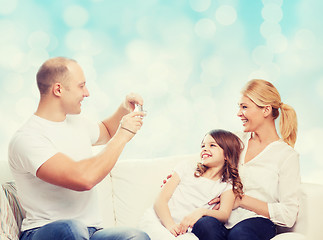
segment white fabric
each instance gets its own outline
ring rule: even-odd
[[[98,226],[100,222],[99,215],[97,208],[97,197],[95,192],[95,188],[89,191],[81,192],[74,191],[47,183],[36,177],[36,173],[38,168],[51,157],[60,152],[67,155],[76,161],[92,156],[92,144],[96,142],[99,136],[99,128],[97,124],[87,122],[79,116],[69,116],[62,122],[54,122],[46,120],[34,115],[14,134],[9,146],[9,163],[15,180],[17,185],[18,195],[22,205],[26,212],[26,217],[23,221],[22,227],[22,231],[33,228],[42,226],[50,222],[60,219],[77,219],[89,226]]]
[[[180,162],[184,160],[194,162],[196,163],[199,159],[199,154],[175,156],[147,159],[125,159],[127,160],[120,159],[112,170],[111,173],[112,182],[113,198],[116,226],[126,226],[137,227],[139,221],[146,209],[151,207],[156,197],[159,192],[164,179],[173,172],[174,167]]]
[[[207,203],[214,198],[219,196],[224,192],[232,189],[232,185],[226,182],[222,182],[221,179],[215,181],[202,177],[196,178],[194,174],[196,167],[196,162],[194,163],[186,161],[183,161],[175,167],[174,171],[179,175],[180,181],[168,203],[168,206],[172,217],[176,223],[180,223],[183,218],[198,208],[203,208],[210,209],[213,207]],[[139,223],[139,227],[149,235],[152,240],[164,240],[171,239],[172,236],[166,228],[164,228],[159,219],[152,208],[149,208]],[[188,239],[194,238],[197,239],[193,233],[189,233],[181,236]]]
[[[271,239],[272,240],[312,240],[313,239],[308,238],[307,239],[304,235],[297,233],[282,233],[284,234],[280,234]],[[316,240],[315,239],[314,237],[313,240]],[[317,239],[319,239],[318,237]]]
[[[140,229],[148,234],[151,240],[175,240],[179,239],[184,240],[198,240],[198,238],[193,233],[189,232],[186,233],[177,237],[176,237],[167,229],[162,225],[160,221],[153,208],[150,208],[145,212],[143,217],[139,223],[139,227]]]
[[[245,156],[248,145],[248,141],[251,137],[250,133],[240,136],[245,145],[244,151],[242,153],[239,168],[240,177],[244,186],[245,194],[268,203],[268,207],[271,221],[280,226],[288,227],[292,227],[296,220],[299,204],[300,175],[299,162],[299,154],[291,147],[282,140],[276,141],[270,144],[252,160],[246,163],[244,163]],[[257,214],[242,208],[236,208],[231,215],[227,227],[230,228],[239,222],[245,219],[258,216]]]
[[[180,178],[180,182],[168,203],[171,214],[173,218],[176,223],[180,223],[182,219],[190,213],[197,208],[203,208],[210,209],[214,206],[207,203],[214,198],[220,196],[224,192],[228,190],[232,189],[232,185],[226,182],[222,182],[221,179],[214,181],[204,177],[195,178],[194,174],[196,167],[196,163],[191,164],[184,161],[175,167],[174,171],[178,174]]]

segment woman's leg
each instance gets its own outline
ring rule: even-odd
[[[215,218],[207,216],[205,216],[198,220],[194,225],[192,231],[199,239],[200,240],[226,240],[227,238],[228,231],[225,227],[220,221]]]
[[[126,227],[118,227],[116,228],[108,228],[96,231],[92,236],[90,239],[93,240],[142,240],[150,240],[149,236],[144,232],[140,230],[132,228]]]
[[[252,218],[244,220],[235,225],[233,228],[229,230],[228,236],[228,240],[268,240],[272,238],[276,235],[276,228],[273,222],[266,218],[258,217],[254,218]]]
[[[42,227],[25,231],[22,234],[20,238],[22,240],[58,240],[56,239],[65,240],[88,240],[89,238],[88,228],[85,225],[78,221],[72,220],[60,220],[47,224]]]

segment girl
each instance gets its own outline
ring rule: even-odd
[[[200,157],[202,162],[197,164],[192,164],[185,162],[176,166],[174,172],[171,177],[162,189],[154,204],[153,208],[149,209],[145,214],[139,225],[150,237],[153,240],[188,239],[198,239],[194,234],[190,232],[196,221],[204,216],[211,216],[216,218],[223,223],[227,222],[232,210],[233,205],[236,197],[242,198],[242,186],[237,169],[238,162],[240,153],[242,149],[242,143],[240,139],[230,132],[222,130],[214,130],[206,134],[202,142]],[[211,210],[214,206],[207,203],[212,199],[221,195],[221,207],[217,210]]]

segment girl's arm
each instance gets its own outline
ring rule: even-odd
[[[231,214],[235,199],[235,196],[232,190],[229,190],[222,193],[221,198],[221,205],[219,209],[217,210],[208,209],[200,208],[197,209],[183,219],[180,224],[181,225],[184,232],[186,232],[188,228],[192,228],[194,225],[201,217],[206,216],[210,216],[216,218],[220,221],[224,223],[227,222]]]
[[[154,204],[154,209],[161,222],[173,235],[177,236],[179,233],[179,231],[176,224],[171,216],[171,214],[168,206],[168,202],[173,194],[180,181],[180,179],[179,175],[175,172],[165,185],[162,188]]]

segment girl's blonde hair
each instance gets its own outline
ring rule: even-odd
[[[222,182],[228,182],[232,183],[232,189],[234,193],[237,197],[242,198],[243,192],[243,185],[240,178],[238,170],[238,166],[240,154],[243,148],[243,144],[239,137],[232,133],[228,131],[220,129],[214,129],[205,135],[210,135],[223,150],[225,161],[224,165],[222,169]],[[198,177],[202,176],[204,172],[209,168],[201,163],[198,163],[194,176]]]
[[[290,106],[282,102],[280,95],[278,91],[273,84],[267,81],[260,79],[253,79],[247,83],[241,92],[242,94],[250,99],[259,107],[264,107],[267,105],[271,105],[272,109],[272,116],[274,120],[278,118],[279,114],[279,108],[281,111],[281,115],[279,124],[280,132],[282,139],[288,144],[294,148],[297,136],[297,118],[295,110]]]

